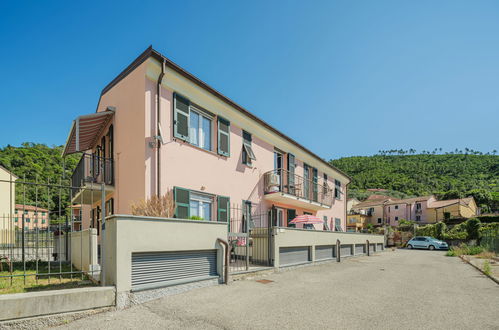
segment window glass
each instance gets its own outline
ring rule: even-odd
[[[190,115],[190,125],[189,129],[190,143],[199,146],[199,138],[198,134],[199,130],[199,114],[193,111],[192,111]]]
[[[208,196],[203,195],[194,193],[191,192],[190,197],[190,201],[189,205],[190,207],[190,216],[193,217],[193,216],[203,218],[201,219],[210,221],[212,217],[211,214],[212,206],[213,202],[213,198]]]
[[[207,150],[211,150],[211,120],[203,116],[202,119],[202,140],[201,147],[202,147]]]

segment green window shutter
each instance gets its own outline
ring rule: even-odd
[[[174,187],[175,210],[175,216],[176,218],[185,219],[189,219],[190,217],[190,205],[189,207],[190,199],[190,192],[189,190],[177,187]]]
[[[219,117],[218,120],[218,154],[226,156],[230,156],[230,122],[224,119]]]
[[[221,196],[217,196],[217,206],[218,222],[228,222],[230,213],[230,199],[229,197]]]
[[[190,101],[187,99],[175,93],[174,98],[174,137],[184,140],[189,140],[189,111]]]

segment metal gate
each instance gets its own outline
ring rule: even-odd
[[[315,259],[318,260],[324,260],[331,259],[335,257],[336,257],[335,248],[335,246],[331,245],[327,245],[323,246],[316,246],[315,249]]]
[[[309,247],[281,247],[279,251],[279,266],[286,266],[306,263],[311,261],[310,255],[310,251]]]
[[[196,250],[194,251],[145,252],[132,253],[132,290],[139,290],[179,284],[218,277],[217,268],[217,250]]]
[[[383,244],[381,243],[377,243],[377,249],[375,250],[380,251],[384,250],[383,249]]]
[[[228,239],[230,247],[229,272],[234,273],[246,272],[273,265],[272,254],[272,229],[270,225],[269,217],[271,217],[271,213],[258,213],[253,211],[251,202],[245,202],[242,208],[235,205],[231,206]]]
[[[355,253],[356,255],[365,254],[366,250],[365,252],[366,245],[364,244],[356,244],[355,247]]]
[[[347,245],[341,245],[340,248],[340,252],[341,252],[340,256],[342,257],[351,256],[352,254],[352,249],[353,245],[349,244],[345,244]]]
[[[374,244],[370,244],[369,247],[371,253],[374,252],[376,252],[376,245]]]

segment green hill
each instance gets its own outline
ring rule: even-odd
[[[499,210],[499,156],[488,154],[471,154],[463,153],[455,154],[413,154],[407,155],[405,151],[394,151],[400,153],[396,155],[385,152],[372,156],[365,156],[347,157],[329,161],[335,166],[353,177],[353,181],[349,187],[351,191],[350,197],[366,195],[366,189],[383,188],[411,196],[418,196],[434,194],[443,199],[456,198],[468,196],[474,196],[480,206],[487,205],[495,210]]]

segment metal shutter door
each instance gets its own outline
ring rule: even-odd
[[[374,244],[370,244],[370,248],[369,246],[370,252],[376,252],[376,245]]]
[[[218,277],[217,268],[217,250],[197,250],[195,251],[148,252],[142,253],[132,253],[132,290],[138,290],[172,285]]]
[[[352,245],[348,244],[350,245],[341,245],[340,248],[340,253],[341,251],[340,257],[349,256],[353,255],[352,254]]]
[[[355,254],[357,255],[366,253],[365,252],[365,244],[357,245],[356,243],[355,248]]]
[[[377,246],[377,251],[382,251],[383,249],[383,244],[382,243],[378,243]]]
[[[309,248],[307,247],[281,247],[279,253],[280,266],[292,265],[295,264],[306,263],[310,261]]]
[[[331,259],[335,257],[335,247],[332,245],[329,245],[325,246],[316,246],[315,249],[315,258],[316,260],[320,260]]]

